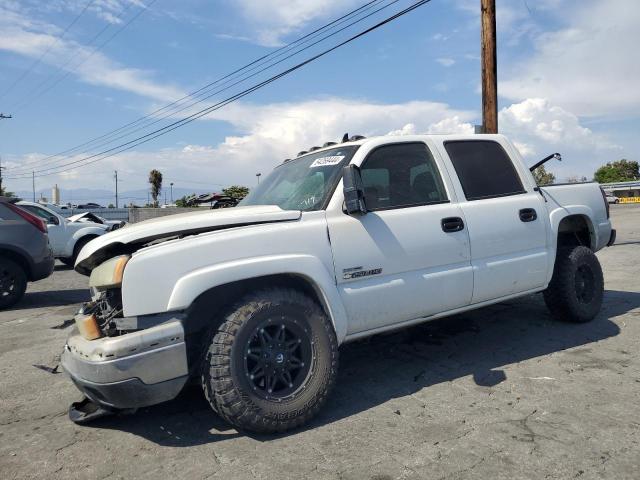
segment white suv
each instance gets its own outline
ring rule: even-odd
[[[21,201],[16,204],[43,219],[47,224],[50,245],[53,251],[54,257],[58,258],[65,264],[73,266],[77,256],[83,247],[91,240],[113,229],[112,225],[87,222],[69,221],[51,209],[36,202]]]

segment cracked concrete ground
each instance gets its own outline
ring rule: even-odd
[[[86,278],[60,266],[51,278],[31,285],[26,298],[15,310],[0,312],[0,479],[23,478],[126,478],[320,479],[462,479],[473,478],[640,479],[640,333],[640,206],[613,206],[611,215],[618,232],[618,244],[599,253],[606,279],[604,307],[598,318],[585,326],[552,322],[539,294],[341,347],[340,379],[325,409],[307,428],[279,436],[246,436],[226,426],[209,408],[197,389],[189,389],[174,401],[139,411],[133,416],[104,418],[90,426],[78,427],[67,419],[67,405],[81,397],[69,380],[55,368],[70,325],[66,322],[87,297]]]

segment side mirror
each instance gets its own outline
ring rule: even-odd
[[[58,217],[54,216],[50,216],[47,222],[49,224],[55,225],[59,225],[60,223]]]
[[[355,214],[366,214],[367,212],[364,196],[364,187],[363,189],[359,168],[354,165],[348,165],[343,168],[343,189],[346,213],[350,215]]]

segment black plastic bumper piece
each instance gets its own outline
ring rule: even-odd
[[[137,378],[130,379],[112,383],[96,383],[71,376],[72,380],[78,389],[95,404],[101,408],[109,411],[118,411],[143,407],[160,403],[176,398],[186,383],[189,376],[184,376],[154,384],[146,384]]]
[[[88,399],[86,396],[82,401],[72,403],[69,409],[68,413],[70,420],[77,424],[85,424],[106,416],[114,415],[116,411],[110,409],[106,409]]]
[[[609,242],[608,240],[607,246],[611,246],[615,243],[616,237],[616,231],[617,230],[613,229],[611,231]]]

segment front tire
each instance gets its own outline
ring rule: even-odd
[[[548,287],[544,292],[545,303],[554,318],[563,321],[578,323],[583,323],[592,320],[600,311],[603,299],[604,283],[601,266],[596,256],[589,248],[582,246],[571,248],[562,248],[558,250],[552,279]]]
[[[314,300],[296,290],[281,288],[272,288],[249,294],[229,310],[223,322],[214,335],[204,361],[202,379],[202,385],[206,396],[213,409],[223,418],[239,429],[261,433],[280,432],[301,426],[315,416],[324,404],[335,381],[338,364],[338,346],[333,328],[327,316]]]
[[[0,309],[4,309],[12,306],[18,302],[24,295],[27,285],[27,277],[26,273],[22,267],[12,260],[7,258],[0,258]]]

